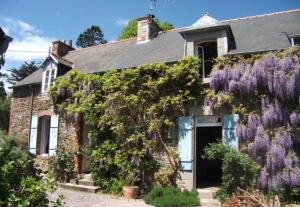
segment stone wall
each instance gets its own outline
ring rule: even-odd
[[[14,88],[12,96],[11,105],[10,122],[9,131],[11,134],[15,134],[19,137],[21,142],[24,146],[28,147],[28,140],[30,129],[30,123],[31,119],[30,115],[31,105],[32,100],[32,115],[35,115],[39,117],[45,116],[50,116],[54,114],[54,109],[52,101],[46,94],[40,94],[40,86],[30,88],[28,87]],[[61,116],[59,120],[58,135],[58,148],[63,141],[66,142],[69,150],[78,150],[79,148],[75,131],[74,127],[70,126],[67,127],[62,117]],[[48,158],[44,156],[36,156],[37,163],[41,163],[41,168],[45,169],[45,163]],[[39,138],[37,138],[37,155],[39,155],[39,147],[40,145]],[[33,101],[32,98],[32,92],[33,94]],[[38,133],[38,137],[41,135]]]
[[[28,141],[30,122],[29,123],[30,117],[31,93],[33,91],[28,87],[23,87],[25,88],[14,88],[11,100],[11,106],[10,119],[9,132],[12,134],[17,134],[22,144],[27,145]]]

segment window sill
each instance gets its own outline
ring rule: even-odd
[[[40,156],[45,158],[48,157],[46,158],[50,157],[49,154],[40,154]]]

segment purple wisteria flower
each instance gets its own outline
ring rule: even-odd
[[[270,102],[269,97],[265,96],[261,98],[261,106],[262,110],[266,110],[270,104]]]
[[[293,144],[292,142],[290,133],[285,131],[277,131],[275,134],[274,141],[278,144],[279,144],[284,147],[286,151],[288,151],[292,148]]]
[[[292,153],[290,154],[286,157],[284,161],[285,167],[285,168],[289,168],[290,169],[295,167],[296,166],[297,166],[298,159],[296,155]]]
[[[273,94],[274,90],[273,82],[274,76],[273,72],[268,72],[267,75],[267,81],[269,93]]]
[[[261,121],[260,122],[260,117],[257,115],[250,115],[248,116],[247,127],[248,127],[247,134],[248,139],[254,139],[254,137],[255,137],[258,125],[260,125]]]
[[[259,185],[261,189],[267,189],[268,187],[268,173],[266,169],[267,168],[262,168],[258,179],[258,185]]]
[[[229,83],[229,84],[228,88],[229,92],[234,92],[238,91],[239,87],[239,82],[235,81],[236,80],[231,80]]]
[[[223,88],[225,85],[227,81],[225,76],[225,72],[227,72],[223,69],[224,70],[216,70],[211,73],[210,82],[210,87],[215,90],[219,90]]]
[[[300,168],[298,167],[296,168],[294,168],[291,173],[291,185],[294,186],[300,186]]]
[[[237,126],[236,124],[236,133],[237,137],[241,140],[247,140],[247,128],[246,126],[242,124],[238,124]]]
[[[243,96],[247,96],[255,90],[257,89],[257,81],[255,77],[249,72],[245,72],[241,78],[240,81],[240,94]]]
[[[256,157],[258,153],[262,152],[266,152],[268,150],[269,146],[270,139],[268,134],[264,133],[263,134],[261,133],[257,133],[257,135],[255,137],[252,150],[253,156]]]
[[[284,71],[276,71],[274,74],[274,79],[273,84],[274,90],[276,97],[278,97],[281,101],[285,101],[287,96],[287,95],[286,91],[287,87],[286,83],[287,85],[286,75]]]
[[[273,174],[279,169],[284,167],[284,163],[286,154],[286,152],[283,146],[274,142],[272,142],[267,156],[266,165],[269,172],[273,172],[271,173]]]
[[[228,80],[230,80],[239,81],[242,75],[242,71],[244,70],[245,64],[241,62],[238,63],[233,65],[231,69],[228,72]]]
[[[290,121],[292,126],[295,127],[300,127],[300,113],[295,111],[290,115]]]
[[[294,63],[293,55],[290,53],[287,54],[281,59],[279,63],[281,67],[281,71],[282,70],[287,73],[288,72],[293,69],[293,64],[294,66],[293,61]]]
[[[283,113],[280,107],[278,106],[271,105],[263,112],[262,119],[262,123],[265,128],[271,128],[278,124],[282,123],[283,119]]]

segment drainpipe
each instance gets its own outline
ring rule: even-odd
[[[29,88],[31,92],[30,106],[29,119],[29,131],[28,142],[27,146],[28,148],[28,152],[30,149],[30,145],[31,129],[31,124],[32,116],[33,108],[33,104],[34,90],[30,84],[29,87]]]
[[[186,36],[184,33],[184,57],[186,57],[187,53],[187,43]]]

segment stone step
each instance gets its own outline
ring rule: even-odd
[[[214,187],[210,187],[212,188],[207,188],[197,189],[197,190],[199,194],[199,196],[202,200],[202,198],[205,199],[214,199],[215,195],[214,197],[215,194],[218,190],[218,188]]]
[[[93,179],[92,180],[92,175],[90,174],[82,174],[82,179],[87,180],[88,180],[92,181]]]
[[[87,179],[83,179],[79,180],[79,185],[94,186],[95,186],[95,182],[91,180]]]
[[[201,206],[206,207],[222,207],[222,205],[220,201],[216,199],[210,199],[200,198]]]
[[[59,187],[66,189],[77,191],[92,193],[95,193],[100,190],[100,187],[96,186],[79,185],[74,184],[70,183],[58,183]]]

